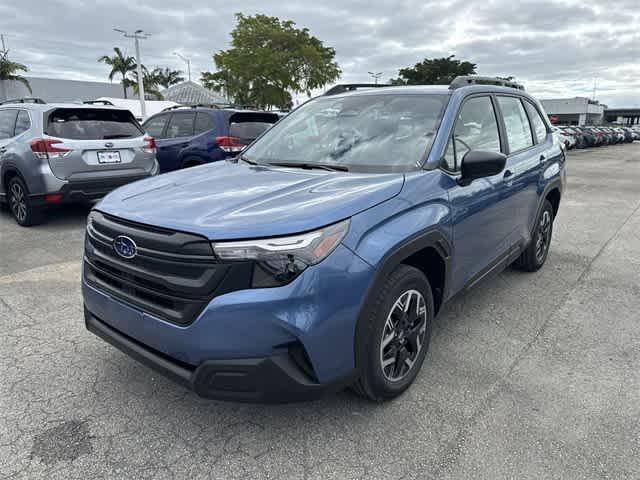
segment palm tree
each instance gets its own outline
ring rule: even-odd
[[[156,78],[156,83],[166,89],[170,86],[184,81],[184,77],[181,76],[183,72],[179,70],[172,70],[167,67],[161,68],[157,67],[150,73]]]
[[[145,93],[145,97],[148,96],[154,97],[159,100],[164,99],[158,88],[158,79],[153,72],[149,72],[143,64],[142,68],[143,74],[143,85]],[[139,94],[138,75],[137,70],[131,71],[131,77],[125,80],[127,85],[133,87],[135,94]]]
[[[19,71],[27,72],[28,68],[26,65],[11,61],[8,57],[8,50],[0,51],[0,83],[2,84],[1,99],[6,100],[6,93],[5,80],[17,81],[25,85],[31,94],[32,90],[28,80],[24,77],[15,73]]]
[[[116,74],[119,74],[123,77],[121,82],[123,87],[124,98],[127,99],[127,94],[126,90],[127,86],[127,82],[126,75],[130,72],[135,71],[136,67],[136,62],[134,57],[130,56],[125,56],[118,47],[114,47],[115,56],[110,57],[106,55],[99,58],[97,62],[102,62],[111,67],[111,69],[108,78],[112,81]]]

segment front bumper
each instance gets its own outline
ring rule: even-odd
[[[373,268],[341,244],[326,260],[304,271],[296,280],[282,287],[237,290],[214,297],[189,325],[170,322],[109,293],[90,283],[84,265],[82,290],[86,311],[95,321],[87,321],[87,328],[97,334],[98,325],[108,338],[126,339],[127,352],[140,359],[149,357],[138,352],[153,352],[151,365],[160,365],[164,373],[206,397],[258,401],[273,401],[273,397],[292,400],[312,398],[343,384],[355,371],[354,337],[357,319],[373,274]],[[207,379],[215,378],[217,382],[234,380],[241,386],[230,393],[221,392],[217,385],[212,389]],[[233,375],[219,374],[220,369]]]
[[[108,325],[93,315],[85,307],[85,325],[88,330],[135,359],[180,384],[196,392],[199,396],[212,399],[272,403],[300,401],[317,399],[325,394],[337,391],[352,383],[355,378],[354,372],[328,384],[322,384],[315,382],[294,362],[289,354],[285,352],[265,357],[227,360],[208,360],[195,367],[177,361],[136,341]]]

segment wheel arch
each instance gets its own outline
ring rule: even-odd
[[[544,198],[550,202],[553,208],[553,218],[555,219],[559,210],[559,208],[561,197],[561,192],[559,186],[555,185],[549,189]]]
[[[8,193],[8,186],[11,179],[16,176],[20,178],[26,185],[26,182],[24,177],[16,166],[10,164],[2,169],[1,176],[1,184],[5,193]]]
[[[371,314],[367,306],[375,304],[372,298],[380,289],[390,274],[401,264],[409,265],[422,271],[429,281],[433,295],[434,313],[435,317],[448,297],[451,269],[451,245],[445,234],[436,226],[413,235],[391,249],[378,263],[374,277],[364,297],[355,330],[354,343],[355,364],[357,369],[366,351],[365,343],[369,345],[368,341],[358,345],[358,338],[365,333],[367,316]]]

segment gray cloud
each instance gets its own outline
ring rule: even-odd
[[[132,54],[133,44],[112,31],[114,27],[129,29],[142,28],[154,35],[142,43],[143,61],[149,66],[163,65],[184,69],[184,64],[171,53],[177,51],[192,57],[192,71],[197,80],[201,71],[213,69],[211,54],[228,46],[229,34],[234,24],[233,13],[239,11],[247,14],[264,13],[293,20],[336,49],[339,62],[344,72],[342,81],[369,81],[367,71],[383,71],[385,79],[397,76],[398,69],[415,63],[426,57],[455,55],[478,64],[478,73],[490,75],[512,75],[527,85],[528,90],[540,97],[590,95],[596,77],[600,101],[617,106],[640,106],[640,14],[636,0],[590,0],[411,0],[405,1],[327,0],[320,2],[240,0],[232,3],[215,0],[192,0],[183,7],[173,0],[134,1],[128,0],[23,0],[0,5],[0,17],[6,20],[2,26],[13,58],[29,65],[31,75],[66,78],[104,80],[108,70],[95,60],[117,45]]]

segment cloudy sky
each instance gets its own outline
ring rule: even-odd
[[[298,0],[191,0],[184,2],[173,0],[14,0],[0,4],[0,30],[5,36],[12,58],[28,65],[32,76],[96,80],[106,80],[107,67],[95,60],[117,45],[133,55],[133,44],[113,31],[114,27],[131,30],[141,28],[153,35],[142,43],[143,62],[148,66],[168,66],[186,70],[183,62],[172,54],[177,51],[192,58],[192,76],[197,80],[200,72],[213,69],[211,53],[228,47],[229,33],[234,25],[233,12],[263,13],[293,20],[336,49],[345,82],[369,81],[367,71],[383,72],[383,80],[396,76],[399,68],[414,64],[426,57],[455,56],[477,63],[479,75],[513,75],[538,97],[592,96],[595,78],[598,100],[613,106],[640,106],[640,0],[397,0],[327,0],[310,2]]]

